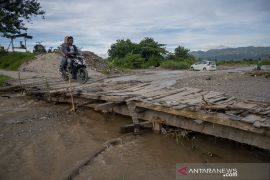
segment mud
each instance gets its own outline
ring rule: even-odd
[[[270,162],[270,156],[269,152],[234,142],[194,133],[182,138],[178,144],[175,139],[169,136],[156,134],[149,132],[139,136],[127,136],[123,138],[123,142],[109,147],[100,154],[96,155],[97,151],[107,142],[112,139],[122,136],[119,132],[120,126],[131,123],[131,119],[127,117],[110,114],[102,114],[89,109],[82,108],[76,113],[70,112],[70,105],[62,104],[53,104],[40,101],[23,96],[19,94],[1,94],[0,100],[0,179],[64,179],[79,168],[79,173],[73,179],[175,179],[175,163],[202,162]],[[84,166],[80,165],[91,157],[95,157]]]
[[[68,176],[79,164],[95,154],[98,149],[107,141],[112,138],[119,136],[119,125],[129,123],[129,119],[122,118],[118,121],[113,121],[118,116],[108,116],[86,109],[81,109],[80,112],[74,114],[70,111],[70,106],[64,105],[54,105],[20,96],[6,95],[0,98],[0,107],[1,111],[0,116],[0,169],[0,179],[62,179]]]

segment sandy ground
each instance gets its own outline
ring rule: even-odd
[[[60,57],[58,54],[52,53],[48,53],[46,54],[38,55],[35,59],[24,64],[19,68],[19,73],[20,71],[21,78],[29,78],[37,76],[51,77],[56,78],[60,78],[59,70],[60,62]],[[91,69],[90,67],[86,67],[90,78],[96,78],[103,77],[104,75]],[[11,77],[14,78],[18,78],[18,71],[9,71],[0,69],[0,74],[6,75]]]
[[[62,179],[68,176],[77,165],[94,155],[99,148],[109,139],[119,136],[119,125],[129,123],[123,119],[119,121],[115,124],[116,121],[112,122],[114,118],[105,116],[93,111],[82,109],[78,112],[74,114],[69,111],[70,106],[64,105],[53,105],[45,102],[34,100],[24,96],[11,94],[0,97],[0,150],[0,179]]]
[[[229,95],[236,97],[243,100],[250,100],[266,102],[270,102],[270,95],[269,91],[270,87],[270,78],[266,78],[263,76],[252,76],[247,73],[251,71],[241,72],[219,71],[215,72],[195,72],[201,75],[200,76],[188,77],[181,79],[176,82],[175,87],[179,88],[184,87],[194,87],[209,91],[213,91],[224,92]]]

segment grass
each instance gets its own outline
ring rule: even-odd
[[[26,62],[30,61],[30,60],[34,59],[34,57],[39,53],[29,53],[17,52],[9,53],[5,52],[1,52],[0,55],[0,69],[12,70],[16,70],[20,67],[19,66]]]
[[[11,77],[2,75],[0,75],[0,87],[3,87],[4,86],[6,81],[11,79]]]
[[[246,60],[232,61],[233,60],[229,61],[217,61],[217,65],[251,65],[259,63],[257,62],[259,61],[255,60],[249,59],[251,60]],[[268,60],[263,60],[261,61],[261,65],[270,65],[270,59]]]
[[[185,69],[189,69],[192,63],[187,61],[177,61],[171,60],[167,60],[161,63],[161,68],[168,69],[176,70]]]

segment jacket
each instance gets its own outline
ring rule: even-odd
[[[73,55],[78,55],[79,53],[77,47],[74,45],[72,45],[74,49],[74,52],[73,53],[71,52],[70,51],[69,45],[67,43],[63,43],[61,46],[61,54],[65,57],[71,57]]]

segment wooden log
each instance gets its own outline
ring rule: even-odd
[[[111,111],[114,107],[119,105],[124,102],[105,102],[107,103],[98,104],[95,108],[95,110],[107,111]]]
[[[127,124],[129,125],[125,125],[121,127],[120,128],[120,133],[127,133],[134,132],[134,124]],[[142,130],[148,126],[149,126],[151,125],[152,127],[152,122],[148,121],[143,121],[145,122],[141,122],[137,125],[139,125],[140,130]]]

